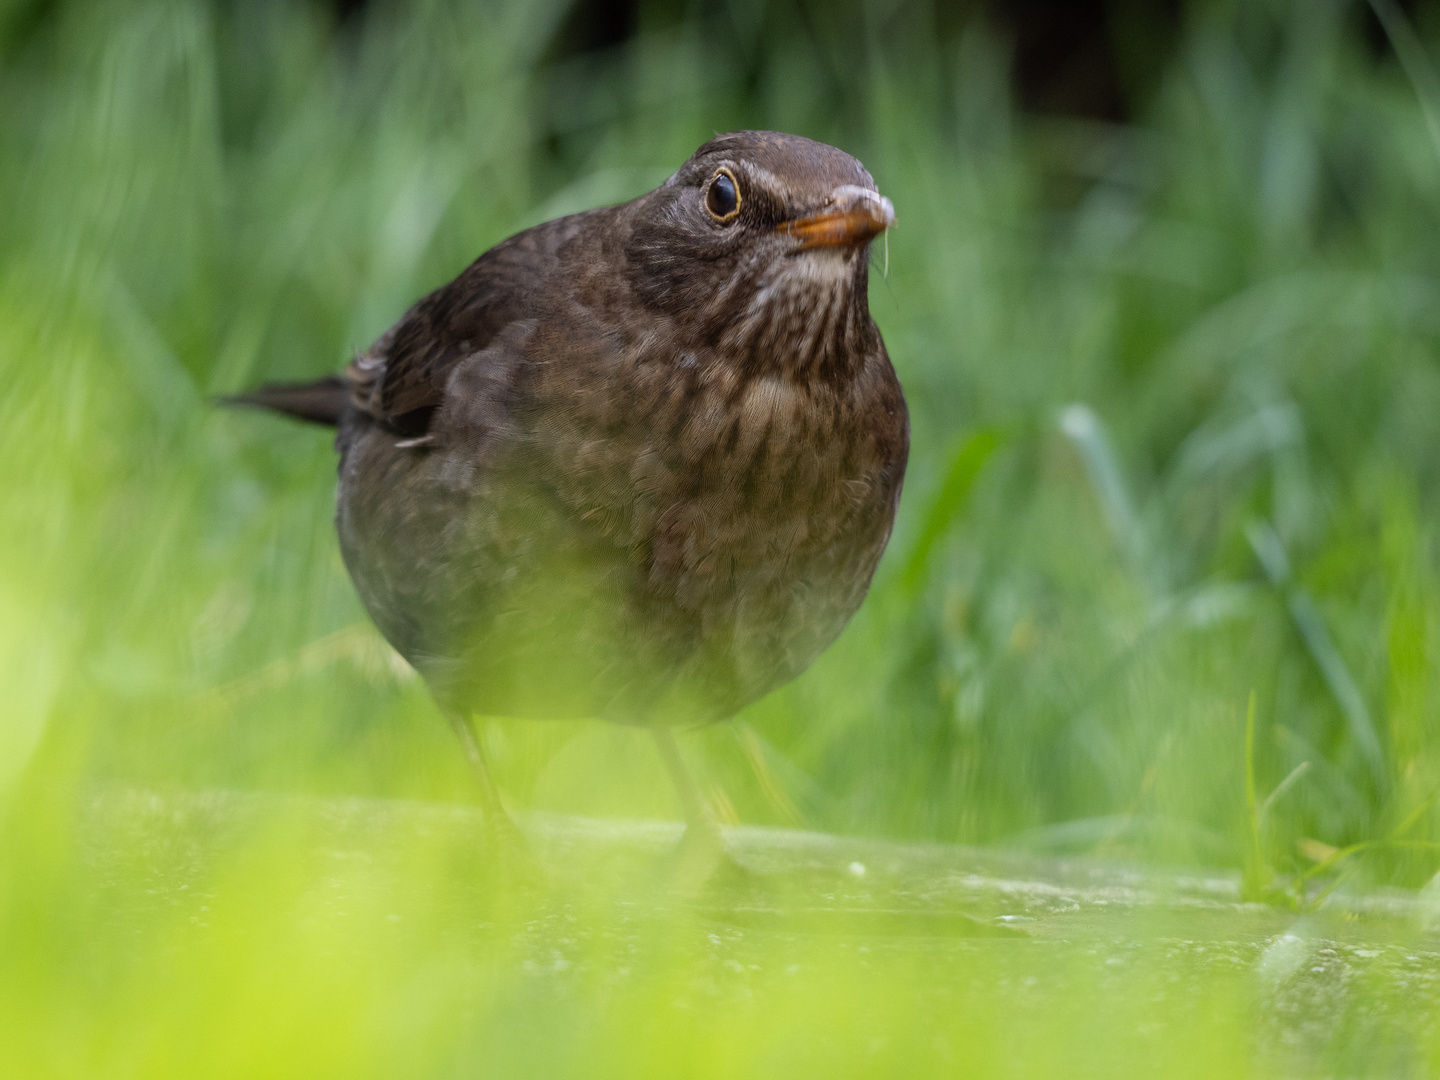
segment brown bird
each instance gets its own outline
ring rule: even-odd
[[[304,385],[272,385],[232,400],[339,427],[338,535],[346,564],[366,609],[386,638],[423,676],[466,747],[491,821],[508,823],[469,721],[473,714],[539,718],[594,717],[651,728],[685,808],[689,838],[716,840],[715,823],[685,772],[669,729],[720,720],[803,672],[836,637],[860,604],[890,534],[908,455],[908,418],[902,391],[868,307],[868,243],[893,223],[894,211],[858,160],[830,146],[782,133],[738,132],[711,139],[659,188],[627,204],[572,215],[531,228],[491,248],[451,283],[423,298],[339,376]]]

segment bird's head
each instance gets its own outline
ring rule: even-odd
[[[718,136],[700,148],[665,184],[632,204],[632,225],[626,245],[626,267],[636,292],[696,334],[701,341],[762,370],[818,374],[845,367],[849,358],[868,348],[875,331],[868,315],[868,245],[895,222],[892,203],[880,195],[870,174],[855,158],[826,144],[782,133],[745,131]]]

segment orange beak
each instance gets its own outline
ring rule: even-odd
[[[868,189],[853,185],[846,185],[836,189],[824,207],[815,213],[782,224],[776,231],[798,238],[801,250],[817,247],[853,247],[866,243],[893,225],[895,220],[894,208],[890,200]]]

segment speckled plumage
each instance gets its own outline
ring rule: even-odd
[[[906,462],[908,431],[904,399],[866,302],[868,237],[804,244],[790,224],[842,203],[882,204],[864,167],[837,149],[792,136],[742,131],[707,142],[665,185],[631,203],[567,217],[532,228],[492,248],[450,284],[422,299],[336,381],[340,463],[337,524],[345,561],[367,609],[391,643],[422,673],[447,711],[535,717],[596,717],[636,724],[696,723],[723,718],[803,671],[840,632],[863,598],[890,532]],[[707,187],[724,167],[742,192],[738,212],[726,223],[706,209]],[[261,392],[252,401],[285,409],[284,391]]]

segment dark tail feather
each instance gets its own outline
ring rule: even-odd
[[[348,384],[341,377],[332,375],[311,383],[268,384],[252,391],[219,399],[221,404],[231,406],[264,408],[282,413],[313,423],[335,426],[349,401],[350,392]]]

